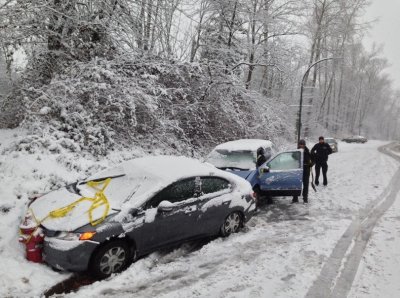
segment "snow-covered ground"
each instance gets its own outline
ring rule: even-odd
[[[362,260],[360,264],[359,271],[349,297],[366,297],[375,298],[400,297],[400,285],[399,281],[400,273],[400,216],[399,212],[400,208],[400,194],[398,194],[394,204],[382,218],[380,222],[376,227],[366,249]]]
[[[309,205],[290,204],[290,198],[276,199],[274,205],[262,205],[259,212],[248,224],[245,230],[228,238],[186,244],[177,249],[154,253],[134,263],[124,272],[108,279],[80,288],[78,292],[64,295],[70,297],[114,296],[120,297],[313,297],[313,287],[321,284],[320,271],[330,267],[333,252],[341,248],[346,251],[346,247],[337,243],[348,243],[342,236],[349,234],[349,228],[357,223],[383,197],[391,179],[399,167],[398,162],[376,150],[385,143],[371,140],[367,144],[339,144],[339,152],[330,156],[328,176],[329,183],[327,187],[319,186],[315,194],[311,189]],[[108,159],[99,161],[71,154],[48,155],[44,154],[4,153],[0,158],[0,264],[0,296],[23,297],[38,296],[53,285],[68,277],[68,273],[55,272],[45,266],[27,262],[24,258],[23,246],[18,243],[18,225],[27,200],[27,194],[35,190],[43,191],[59,181],[68,182],[87,175],[98,169],[93,165],[107,166],[131,156],[140,155],[140,151],[134,152],[115,153]],[[400,295],[400,290],[397,283],[399,255],[395,248],[399,245],[400,225],[398,214],[400,204],[398,200],[381,220],[368,245],[353,287],[350,293],[351,297],[380,297]],[[4,149],[15,137],[16,131],[0,131],[0,150]],[[384,287],[387,295],[379,294]],[[396,261],[387,258],[397,257]]]

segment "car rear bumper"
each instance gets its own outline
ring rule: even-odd
[[[45,238],[43,252],[43,258],[46,263],[51,266],[55,268],[60,270],[73,271],[84,271],[88,269],[90,258],[93,252],[98,245],[98,243],[89,241],[81,241],[77,244],[78,243],[72,243],[72,241],[48,239]]]
[[[246,222],[250,220],[256,212],[257,208],[256,207],[256,202],[254,202],[245,210],[244,215],[244,222]]]

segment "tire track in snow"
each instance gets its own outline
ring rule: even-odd
[[[381,196],[370,205],[361,211],[358,217],[354,219],[349,227],[338,242],[329,258],[321,271],[319,276],[306,295],[307,298],[314,298],[327,297],[338,298],[347,297],[358,269],[359,264],[367,244],[371,236],[372,232],[378,221],[382,216],[393,204],[400,189],[400,169],[398,169]],[[389,149],[396,145],[393,143],[388,145],[378,148],[379,151],[392,157],[400,162],[400,156],[393,153]]]

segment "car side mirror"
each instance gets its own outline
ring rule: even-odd
[[[160,212],[171,212],[173,209],[174,205],[170,202],[165,200],[165,201],[160,202],[160,203],[157,208],[157,211]]]
[[[261,174],[270,172],[270,168],[268,167],[264,167],[266,168],[260,168],[260,172]]]

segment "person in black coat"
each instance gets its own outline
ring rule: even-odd
[[[321,136],[319,138],[319,143],[315,144],[312,149],[310,154],[314,157],[315,161],[315,171],[316,175],[315,180],[315,185],[319,185],[319,181],[320,171],[322,167],[323,180],[323,184],[325,187],[328,183],[327,176],[328,167],[327,160],[328,162],[328,157],[332,152],[332,150],[329,144],[325,143],[324,138],[325,137]]]
[[[259,147],[257,150],[257,156],[256,165],[257,169],[259,167],[266,162],[268,158],[267,158],[265,149],[263,147]]]
[[[306,146],[306,142],[303,139],[299,141],[298,145],[298,149],[303,149],[304,154],[303,155],[303,189],[302,194],[304,203],[308,203],[308,197],[309,181],[310,171],[313,164],[313,159],[311,154],[309,150]],[[297,203],[298,201],[298,197],[294,196],[296,197],[293,197],[292,203]]]

